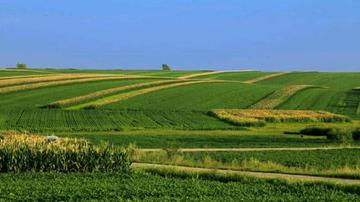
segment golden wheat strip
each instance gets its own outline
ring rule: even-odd
[[[30,72],[45,73],[50,73],[48,72],[39,70],[29,69],[0,69],[0,71],[7,72]]]
[[[329,120],[337,120],[341,122],[349,120],[348,117],[341,115],[328,112],[324,111],[297,110],[272,110],[250,109],[216,109],[211,111],[215,115],[220,119],[229,121],[235,123],[255,123],[261,121],[272,122],[271,120],[296,121],[317,121],[319,122]]]
[[[147,88],[129,92],[115,95],[107,97],[90,102],[74,106],[67,108],[68,109],[77,109],[84,108],[90,106],[97,106],[97,107],[121,101],[129,98],[148,93],[164,89],[195,84],[202,83],[210,82],[214,83],[214,81],[208,81],[204,80],[202,81],[193,81],[177,83],[170,84]]]
[[[212,71],[210,72],[199,73],[183,76],[177,78],[180,79],[188,79],[201,76],[204,76],[216,74],[222,73],[225,71]]]
[[[335,116],[343,116],[329,112],[323,111],[300,110],[282,110],[250,109],[214,109],[216,110],[212,110],[216,113],[226,113],[230,114],[234,116],[248,117],[255,118],[263,118],[267,117],[270,118],[274,117],[287,118],[299,117],[304,118],[314,118],[312,117],[320,118],[318,117],[325,118],[331,118]]]
[[[25,78],[30,78],[41,77],[48,76],[47,74],[44,74],[40,75],[24,75],[14,76],[10,76],[0,77],[0,80],[12,79]]]
[[[254,109],[272,109],[276,107],[287,100],[288,99],[293,95],[299,91],[307,88],[314,87],[316,86],[308,85],[294,85],[292,86],[287,86],[281,89],[275,91],[271,94],[258,102],[249,107],[249,108]]]
[[[118,92],[121,91],[129,90],[137,88],[150,86],[154,85],[163,84],[167,83],[176,82],[176,80],[160,80],[162,81],[157,81],[142,83],[129,85],[116,87],[108,89],[98,91],[85,95],[75,97],[61,100],[53,102],[53,103],[50,104],[54,104],[65,105],[79,102],[93,98]]]
[[[144,77],[139,77],[131,76],[133,77],[123,76],[117,76],[115,77],[104,77],[86,78],[76,79],[56,81],[45,82],[28,84],[12,86],[0,88],[0,93],[7,93],[24,90],[34,89],[46,87],[61,85],[68,84],[80,83],[96,81],[107,80],[121,79],[128,78],[142,78]]]
[[[281,76],[289,73],[287,72],[283,72],[279,73],[275,73],[267,75],[253,79],[245,81],[242,82],[246,83],[253,83],[261,81],[275,77]]]
[[[0,86],[11,85],[13,85],[25,83],[33,83],[37,82],[54,81],[58,80],[75,79],[81,78],[100,77],[109,77],[114,76],[116,75],[102,74],[54,74],[52,75],[39,77],[21,78],[10,79],[4,80],[0,80]],[[123,75],[118,75],[121,76]]]

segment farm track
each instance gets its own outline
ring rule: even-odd
[[[309,85],[294,85],[290,86],[287,86],[278,90],[275,91],[259,101],[248,108],[253,109],[273,109],[278,106],[280,105],[290,98],[298,92],[309,88],[314,88],[317,86]]]
[[[190,79],[196,77],[202,76],[206,76],[210,75],[223,73],[225,71],[210,71],[212,72],[207,72],[194,74],[183,76],[177,78],[180,79]]]
[[[133,91],[125,93],[122,93],[107,97],[103,98],[90,102],[78,105],[73,106],[66,109],[79,109],[90,106],[94,106],[98,107],[114,103],[140,95],[160,90],[165,89],[182,86],[197,84],[202,83],[209,83],[214,82],[212,83],[219,82],[224,82],[222,81],[205,80],[191,81],[186,81],[186,80],[183,82],[170,84],[166,85],[162,85],[143,89]]]
[[[356,147],[357,146],[353,147],[291,147],[285,148],[287,147],[279,148],[180,148],[176,151],[183,152],[232,152],[237,151],[241,152],[252,151],[306,151],[325,150],[329,150],[350,149],[360,149],[360,146]],[[158,148],[152,148],[148,149],[138,149],[138,151],[143,152],[159,152],[164,151],[164,149]]]
[[[250,84],[254,83],[268,79],[280,76],[287,74],[289,73],[287,72],[283,72],[279,73],[276,73],[263,76],[253,79],[245,81],[242,82]]]
[[[222,174],[231,174],[247,176],[270,179],[279,179],[292,180],[306,182],[328,182],[337,184],[348,185],[360,185],[360,180],[329,177],[325,177],[306,175],[288,174],[276,173],[266,172],[246,171],[242,171],[226,169],[203,168],[197,167],[182,166],[170,165],[161,164],[143,163],[132,163],[132,168],[149,169],[168,169],[180,171],[197,172],[206,172]]]
[[[108,89],[98,91],[88,94],[80,96],[70,98],[57,101],[50,103],[50,105],[53,104],[65,105],[79,102],[93,98],[110,94],[122,91],[134,89],[142,87],[146,87],[150,86],[163,84],[170,83],[178,81],[179,80],[161,80],[159,81],[155,81],[142,83],[129,85],[116,87]]]
[[[87,78],[73,79],[50,81],[46,82],[42,82],[27,84],[18,85],[5,87],[0,88],[0,94],[5,93],[15,92],[17,91],[34,89],[46,87],[61,85],[79,83],[108,80],[122,79],[137,78],[145,78],[141,76],[118,76],[110,77],[112,76],[108,76],[106,77],[93,77]]]

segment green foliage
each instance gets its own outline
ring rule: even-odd
[[[198,129],[236,129],[236,127],[215,118],[209,116],[203,112],[197,111],[143,110],[101,110],[99,109],[79,110],[45,109],[36,109],[13,110],[6,110],[0,111],[0,117],[5,118],[0,124],[1,128],[18,130],[41,131],[112,131],[133,128],[141,129],[146,128]]]
[[[162,70],[165,71],[170,71],[171,70],[169,65],[165,64],[162,64]]]
[[[141,172],[132,174],[131,176],[115,173],[83,173],[85,174],[73,173],[68,174],[60,173],[38,173],[16,174],[0,174],[0,198],[6,201],[360,201],[359,189],[358,186],[350,187],[345,187],[338,185],[333,185],[322,183],[290,183],[280,180],[266,180],[240,176],[220,176],[210,173],[187,173],[170,171],[166,172],[162,171],[158,172],[153,171],[148,173]]]
[[[300,134],[304,135],[313,136],[327,136],[328,134],[331,130],[331,128],[314,127],[310,127],[300,130]]]
[[[356,141],[359,141],[360,139],[360,128],[358,128],[356,129],[352,132],[353,139]]]
[[[327,134],[326,136],[328,140],[335,142],[343,143],[347,143],[352,141],[352,134],[350,130],[346,129],[336,128],[332,128]]]
[[[27,69],[27,65],[23,63],[17,63],[16,66],[17,69]]]
[[[5,135],[4,139],[0,141],[0,172],[23,172],[28,171],[45,172],[49,171],[66,172],[92,172],[96,171],[101,172],[128,172],[130,169],[130,162],[126,153],[118,148],[109,145],[97,146],[90,145],[85,141],[79,141],[67,139],[62,140],[46,141],[45,137],[32,136],[24,134],[25,135]]]
[[[46,109],[60,109],[63,107],[58,103],[49,103],[51,104],[47,104],[39,107],[39,108]]]

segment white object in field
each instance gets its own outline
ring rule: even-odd
[[[52,135],[53,136],[48,136],[46,137],[47,141],[54,141],[58,139],[59,137]]]

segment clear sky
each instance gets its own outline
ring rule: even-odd
[[[0,67],[12,67],[19,61],[34,67],[70,67],[93,68],[159,68],[163,62],[179,69],[253,69],[277,71],[286,70],[356,71],[360,71],[360,0],[0,0]]]

